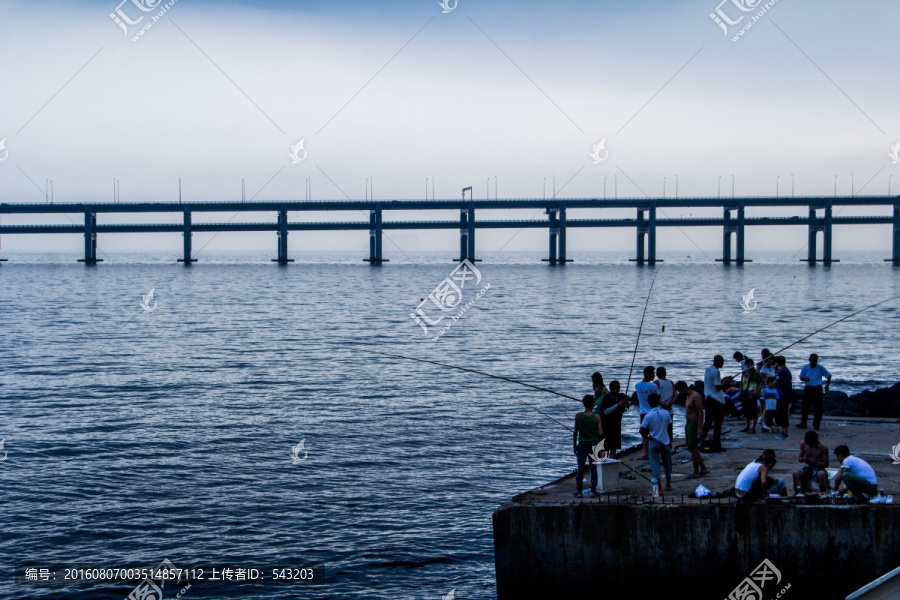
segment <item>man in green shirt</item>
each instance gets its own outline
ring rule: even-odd
[[[584,411],[577,414],[575,418],[575,425],[573,433],[573,451],[576,455],[577,459],[576,486],[576,497],[581,499],[582,493],[585,464],[592,452],[593,447],[599,444],[602,434],[600,416],[594,413],[595,397],[591,395],[584,395],[583,400]],[[589,466],[591,477],[590,497],[596,497],[596,489],[598,482],[598,477],[596,465],[590,462]]]

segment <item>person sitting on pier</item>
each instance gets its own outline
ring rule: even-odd
[[[639,424],[643,423],[645,416],[653,409],[649,404],[648,399],[651,394],[659,395],[659,389],[653,382],[655,371],[654,366],[646,366],[643,371],[643,380],[635,384],[635,393],[637,397],[640,409]],[[641,460],[648,458],[648,438],[642,434],[643,455],[637,458]]]
[[[834,490],[841,494],[848,493],[856,499],[862,502],[867,502],[869,498],[877,493],[877,479],[875,471],[866,461],[851,455],[848,446],[842,444],[835,448],[834,454],[841,463],[841,467],[836,476]]]
[[[659,395],[654,393],[649,395],[648,399],[651,409],[642,421],[640,429],[641,435],[649,440],[649,453],[652,473],[655,480],[660,481],[660,463],[664,465],[666,482],[665,491],[672,491],[671,483],[672,461],[670,448],[671,440],[668,433],[672,418],[671,414],[659,406],[660,399]]]
[[[774,450],[768,449],[758,458],[745,467],[738,476],[735,486],[734,492],[740,501],[749,503],[759,501],[769,495],[779,494],[786,487],[786,483],[783,479],[771,477],[770,474],[777,463]]]
[[[793,474],[794,489],[795,495],[802,495],[804,486],[817,482],[821,493],[827,492],[829,486],[826,469],[829,465],[828,447],[819,440],[818,433],[809,430],[805,435],[800,447],[799,461],[805,465],[802,469],[797,470]]]
[[[685,435],[686,445],[691,455],[693,470],[693,474],[687,479],[696,479],[710,472],[703,460],[699,451],[699,431],[703,423],[703,400],[701,394],[690,388],[686,382],[678,381],[675,385],[677,397],[684,400],[685,406]]]
[[[621,430],[622,416],[627,408],[628,400],[626,396],[620,393],[620,383],[616,379],[610,382],[608,391],[596,400],[595,412],[600,415],[605,450],[610,458],[615,458],[616,451],[621,448]]]
[[[577,414],[575,418],[575,425],[573,433],[573,451],[576,455],[577,459],[576,486],[576,497],[582,497],[583,481],[585,462],[589,460],[593,447],[599,444],[603,432],[599,415],[592,413],[596,398],[592,395],[584,395],[583,400],[584,411]],[[598,482],[598,476],[596,464],[590,462],[589,466],[591,478],[591,484],[590,493],[591,497],[596,497],[596,490]]]

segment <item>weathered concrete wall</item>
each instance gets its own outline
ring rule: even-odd
[[[777,586],[770,582],[764,589],[764,600],[770,600],[789,583],[786,600],[841,598],[900,565],[900,506],[693,505],[681,506],[606,504],[526,505],[512,501],[493,514],[498,600],[555,599],[581,597],[612,597],[659,600],[671,596],[701,600],[724,600],[765,558],[781,571],[782,580]]]

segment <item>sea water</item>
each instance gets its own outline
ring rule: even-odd
[[[373,350],[444,363],[511,378],[578,398],[590,392],[590,373],[618,380],[631,391],[645,365],[665,365],[671,380],[699,380],[716,353],[727,357],[723,375],[738,371],[730,357],[736,349],[756,358],[764,346],[773,352],[863,307],[900,294],[900,272],[883,263],[883,255],[842,253],[840,265],[809,268],[790,255],[760,255],[747,267],[723,266],[707,259],[674,254],[652,267],[629,264],[625,255],[575,254],[567,267],[549,267],[538,254],[485,254],[463,295],[490,286],[441,336],[426,332],[411,316],[421,306],[435,320],[432,296],[456,267],[448,254],[385,254],[392,262],[373,269],[353,253],[296,254],[288,267],[273,265],[268,254],[206,255],[188,269],[168,255],[114,255],[96,267],[79,266],[74,255],[13,255],[0,269],[0,433],[6,458],[0,464],[0,532],[1,596],[12,598],[126,598],[135,583],[13,586],[12,565],[43,562],[157,566],[164,559],[181,568],[204,564],[312,566],[314,579],[288,584],[193,585],[183,598],[442,598],[451,592],[466,599],[495,598],[491,513],[512,496],[568,473],[575,467],[570,430],[581,404],[566,398],[460,370],[368,353]],[[812,351],[833,374],[832,389],[851,393],[896,382],[900,361],[896,352],[897,300],[842,322],[784,352],[795,377]],[[623,444],[637,443],[638,411],[632,407],[623,417]],[[636,354],[635,345],[647,294],[656,276]],[[676,436],[683,426],[683,411],[676,409]],[[166,599],[182,590],[169,584]]]

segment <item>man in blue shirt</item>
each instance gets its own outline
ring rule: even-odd
[[[812,406],[814,414],[813,421],[813,426],[818,432],[821,421],[823,410],[823,379],[824,381],[824,392],[828,391],[832,375],[823,366],[818,364],[818,354],[811,354],[809,358],[809,364],[804,366],[800,372],[799,379],[805,383],[802,405],[801,423],[796,426],[806,430],[810,406]]]
[[[665,491],[672,491],[671,481],[672,465],[672,459],[669,447],[671,440],[668,433],[672,420],[671,414],[659,406],[660,396],[654,393],[649,395],[648,402],[651,408],[650,412],[645,415],[641,423],[640,432],[642,436],[649,439],[649,452],[652,474],[657,483],[660,479],[660,464],[662,464],[665,473],[666,483]]]
[[[781,434],[777,435],[775,439],[784,440],[790,439],[788,430],[789,422],[789,414],[794,395],[793,389],[792,376],[790,371],[786,366],[786,359],[782,356],[775,357],[776,369],[776,387],[778,394],[776,405],[776,424],[781,427]]]

